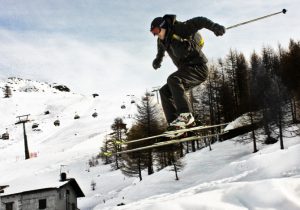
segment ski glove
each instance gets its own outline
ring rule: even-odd
[[[216,36],[222,36],[225,32],[226,31],[225,27],[216,23],[212,26],[212,30]]]
[[[157,58],[156,57],[153,61],[152,65],[155,70],[161,67],[161,60]]]

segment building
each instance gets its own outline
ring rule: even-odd
[[[8,188],[8,185],[2,186],[0,184],[0,194],[3,193],[4,193],[4,190],[7,186]],[[0,208],[1,206],[1,202],[2,204],[1,199],[1,195],[0,198]]]
[[[31,184],[33,185],[31,190],[27,187],[30,186],[25,184],[25,188],[21,187],[22,186],[16,187],[16,186],[11,189],[8,187],[1,196],[0,210],[37,210],[41,209],[48,210],[78,210],[77,203],[77,198],[85,196],[75,179],[66,179],[65,173],[61,175],[62,179],[53,183],[49,183],[49,181],[45,181],[43,185],[37,184],[35,183],[35,179]],[[42,186],[44,187],[37,187]]]

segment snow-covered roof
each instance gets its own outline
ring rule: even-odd
[[[37,176],[33,181],[32,178],[28,180],[24,179],[14,180],[15,181],[11,183],[7,183],[10,185],[4,191],[4,193],[0,196],[5,196],[17,194],[31,193],[39,191],[45,191],[54,189],[58,189],[65,186],[65,185],[70,184],[72,188],[73,188],[75,192],[77,197],[83,197],[85,196],[78,184],[74,178],[67,179],[66,181],[60,181],[55,177],[56,179],[51,180],[40,177]]]

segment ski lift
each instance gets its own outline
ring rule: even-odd
[[[9,140],[9,134],[7,133],[3,133],[2,135],[2,139],[5,140]]]
[[[74,118],[75,119],[79,119],[80,117],[76,112]]]
[[[98,97],[100,95],[96,93],[92,94],[93,96],[93,98]]]
[[[96,118],[98,116],[97,112],[94,112],[92,115],[92,117]]]
[[[135,103],[135,100],[133,99],[134,97],[134,95],[132,95],[128,94],[130,95],[126,95],[131,98],[131,104]]]
[[[56,126],[60,126],[60,121],[58,119],[54,121],[54,125]]]
[[[38,128],[39,124],[37,123],[33,123],[32,128],[33,129]]]
[[[2,139],[5,140],[9,140],[9,134],[6,128],[6,132],[2,134]]]

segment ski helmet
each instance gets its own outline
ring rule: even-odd
[[[151,31],[155,28],[166,28],[167,26],[167,24],[165,20],[161,17],[156,17],[151,23],[150,31]]]

